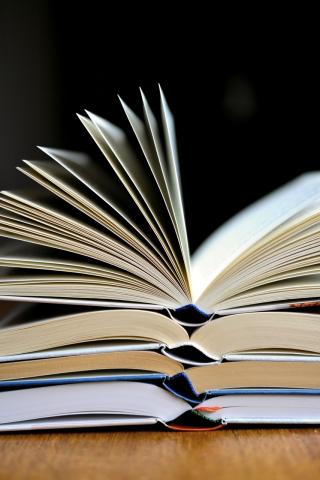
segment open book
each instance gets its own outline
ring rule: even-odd
[[[260,360],[273,359],[293,360],[301,356],[317,359],[320,355],[320,330],[319,313],[305,313],[288,311],[268,312],[250,312],[220,317],[188,330],[176,320],[157,312],[130,309],[74,311],[72,307],[56,307],[56,316],[52,316],[51,308],[40,305],[32,307],[23,305],[4,317],[0,323],[0,361],[14,361],[64,357],[70,355],[94,354],[146,350],[158,350],[166,356],[164,366],[169,358],[191,365],[200,365],[237,359],[242,356],[243,361],[253,356]],[[0,363],[0,379],[2,365]],[[183,355],[186,350],[189,355]]]
[[[90,112],[79,118],[101,152],[94,160],[82,153],[46,148],[40,148],[47,156],[46,160],[26,160],[18,169],[33,181],[33,187],[25,191],[1,191],[0,235],[12,240],[0,250],[0,298],[48,302],[60,302],[95,306],[151,309],[177,309],[192,304],[207,314],[287,308],[304,302],[311,303],[320,298],[319,227],[320,203],[320,173],[308,173],[262,199],[234,217],[210,236],[190,258],[183,206],[173,119],[164,96],[160,89],[161,121],[157,121],[142,92],[143,122],[121,99],[121,104],[131,130],[128,135],[108,121]],[[209,205],[210,214],[214,215],[214,207]]]
[[[287,397],[272,394],[258,395],[231,395],[211,398],[194,407],[184,400],[154,385],[137,382],[115,382],[109,383],[66,385],[3,392],[0,397],[0,432],[20,430],[96,427],[131,425],[151,425],[159,422],[172,429],[182,430],[187,422],[189,430],[217,429],[221,425],[241,423],[296,423],[320,424],[320,396],[294,395]]]
[[[173,430],[210,430],[233,424],[315,424],[320,423],[320,329],[318,314],[293,312],[251,312],[216,318],[200,326],[187,329],[178,321],[163,314],[146,310],[122,309],[111,310],[91,309],[80,311],[79,307],[20,304],[18,308],[2,318],[0,326],[0,432],[10,431],[73,428],[110,427],[161,424]],[[65,315],[44,317],[54,310],[63,311]],[[193,355],[182,349],[194,349]]]
[[[261,389],[287,389],[320,390],[320,333],[319,314],[291,312],[256,312],[237,314],[218,318],[188,332],[179,322],[160,313],[143,310],[93,310],[70,313],[60,316],[46,317],[48,308],[39,305],[31,308],[23,307],[3,318],[0,330],[0,388],[54,385],[68,383],[101,382],[125,380],[152,381],[189,400],[198,402],[209,394],[228,393],[234,389],[257,391]]]
[[[13,300],[22,302],[0,320],[0,431],[151,424],[160,423],[172,429],[215,429],[224,424],[245,423],[320,423],[320,326],[317,308],[320,304],[320,173],[309,173],[295,180],[241,212],[211,235],[190,258],[183,208],[173,118],[160,89],[161,121],[157,121],[142,93],[143,122],[121,99],[121,104],[131,130],[126,134],[113,124],[89,112],[79,118],[101,151],[94,160],[81,153],[45,148],[46,160],[25,161],[18,169],[31,179],[33,188],[22,191],[2,191],[0,198],[0,236],[9,238],[0,248],[0,300]],[[303,306],[314,307],[301,312]]]

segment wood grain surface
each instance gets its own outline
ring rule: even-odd
[[[320,430],[311,428],[294,428],[292,429],[249,429],[221,430],[203,433],[171,432],[152,430],[131,430],[111,431],[14,434],[1,434],[0,439],[0,478],[13,480],[18,479],[107,479],[184,479],[248,479],[292,479],[303,480],[320,478]]]
[[[247,479],[270,480],[287,479],[298,480],[317,479],[320,475],[320,428],[272,428],[258,429],[250,428],[224,429],[211,432],[172,432],[157,428],[136,428],[87,431],[48,432],[20,434],[0,434],[0,479],[47,479],[103,479],[107,480],[128,479],[186,479]],[[4,307],[0,306],[0,312],[4,312]]]

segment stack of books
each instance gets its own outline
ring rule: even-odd
[[[11,300],[13,307],[0,321],[0,431],[155,424],[159,422],[171,429],[214,429],[233,424],[320,424],[320,317],[317,311],[320,297],[320,172],[305,174],[247,208],[218,229],[190,257],[184,215],[173,117],[160,89],[161,114],[157,120],[142,92],[143,121],[121,100],[122,107],[130,128],[128,134],[108,121],[90,112],[79,118],[101,152],[93,159],[82,153],[46,148],[40,148],[47,156],[45,160],[24,161],[18,169],[32,180],[31,188],[21,191],[1,191],[0,236],[5,237],[0,252],[0,298],[6,306]],[[208,207],[208,221],[220,204],[216,197]]]

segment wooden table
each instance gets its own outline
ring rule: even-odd
[[[276,480],[286,478],[301,480],[316,479],[320,477],[320,428],[307,428],[277,429],[267,428],[263,429],[224,429],[211,432],[169,432],[158,428],[82,431],[46,433],[8,434],[0,434],[0,479],[42,479],[46,480],[55,479],[67,480],[71,478],[84,479],[137,479],[141,480],[151,478],[164,480],[187,479],[240,479]],[[0,303],[0,314],[4,310]]]
[[[13,480],[18,479],[97,479],[162,479],[236,479],[269,479],[276,480],[286,478],[293,480],[318,479],[320,474],[320,429],[308,428],[296,428],[292,429],[251,429],[219,430],[215,432],[196,433],[182,432],[169,432],[158,430],[132,430],[67,433],[4,434],[0,436],[0,478]]]

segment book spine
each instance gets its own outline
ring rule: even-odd
[[[225,427],[225,425],[220,419],[216,420],[211,420],[206,417],[196,410],[192,409],[193,410],[188,411],[177,418],[169,422],[162,422],[168,429],[176,431],[188,431],[192,432],[201,431],[208,431],[217,430]]]
[[[204,311],[194,304],[189,304],[178,308],[170,312],[173,318],[183,325],[199,326],[205,323],[211,319],[212,314]]]
[[[187,401],[192,405],[197,405],[206,399],[207,394],[198,394],[194,388],[188,376],[185,372],[182,372],[170,377],[166,377],[163,382],[163,387],[170,392],[179,397]]]

